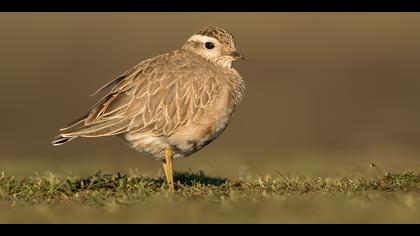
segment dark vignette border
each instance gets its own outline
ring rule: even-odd
[[[245,12],[344,12],[413,12],[420,11],[420,1],[410,0],[397,0],[389,1],[367,0],[364,1],[360,0],[157,0],[90,0],[2,0],[0,3],[0,11],[3,12]]]

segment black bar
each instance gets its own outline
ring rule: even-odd
[[[40,0],[2,0],[0,3],[0,11],[5,12],[74,12],[176,12],[235,12],[239,11],[260,12],[354,12],[414,12],[420,10],[420,6],[419,1],[412,0],[398,1],[386,1],[370,0],[366,1],[334,0],[291,0],[287,1],[275,0],[191,0],[177,0],[173,1],[165,0],[120,0],[116,1],[84,0],[58,0],[54,1]]]

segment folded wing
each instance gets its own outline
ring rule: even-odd
[[[108,94],[99,101],[89,113],[61,129],[62,133],[53,141],[53,145],[60,145],[77,137],[92,137],[109,136],[124,133],[149,133],[156,136],[164,135],[168,136],[184,125],[195,120],[198,114],[204,111],[212,99],[217,95],[218,89],[214,84],[215,72],[209,67],[195,65],[194,60],[189,60],[181,54],[171,56],[164,54],[141,63],[106,85],[98,91],[109,89]]]

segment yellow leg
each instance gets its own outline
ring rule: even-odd
[[[169,185],[169,188],[172,192],[174,189],[173,177],[172,160],[172,153],[171,149],[165,149],[165,158],[162,162],[164,170],[168,185]]]

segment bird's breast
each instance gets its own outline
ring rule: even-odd
[[[211,104],[197,117],[196,121],[182,127],[175,133],[168,138],[168,139],[173,145],[175,152],[181,152],[185,154],[185,156],[189,155],[197,151],[218,137],[224,130],[228,124],[235,105],[231,93],[227,90],[220,92],[218,97],[213,100]]]

